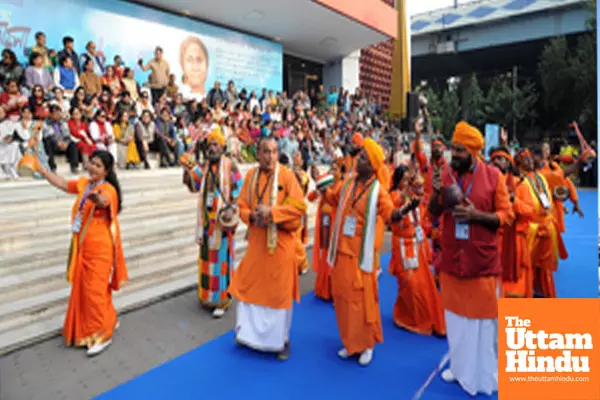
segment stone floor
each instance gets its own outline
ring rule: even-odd
[[[194,290],[150,305],[146,307],[120,316],[120,327],[110,348],[97,357],[87,358],[84,349],[65,348],[61,337],[54,338],[0,358],[0,400],[83,400],[96,396],[180,355],[189,351],[233,329],[235,316],[234,312],[229,312],[220,320],[213,319],[210,313],[200,308]],[[301,295],[308,293],[313,289],[315,276],[312,271],[300,278]],[[390,251],[391,245],[388,235],[382,254]],[[308,258],[312,260],[312,252],[308,251]]]

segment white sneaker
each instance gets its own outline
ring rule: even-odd
[[[447,383],[451,383],[456,381],[456,379],[449,368],[443,371],[442,370],[441,376],[442,380],[443,380]]]
[[[219,308],[215,308],[212,314],[213,317],[216,318],[220,318],[224,316],[225,314],[225,309]]]
[[[109,339],[109,340],[103,343],[97,344],[93,346],[87,350],[87,356],[91,357],[99,354],[105,350],[112,342],[112,339]]]
[[[338,356],[343,359],[347,359],[350,356],[348,352],[345,348],[342,348],[342,349],[338,351]]]
[[[373,349],[368,349],[364,351],[363,351],[360,356],[359,359],[359,364],[362,366],[366,366],[372,361],[373,355]]]
[[[382,269],[381,268],[379,269],[378,270],[376,274],[377,278],[378,278],[380,277],[382,273]]]
[[[120,322],[118,319],[115,325],[114,330],[115,331],[117,331],[120,327]]]

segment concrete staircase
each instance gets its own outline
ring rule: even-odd
[[[0,182],[0,298],[0,355],[21,348],[59,333],[66,310],[70,288],[65,278],[67,255],[70,237],[69,214],[75,197],[56,190],[44,181],[24,180],[16,182]],[[197,283],[197,247],[194,242],[196,195],[190,194],[181,182],[181,169],[176,168],[167,170],[123,171],[119,173],[124,201],[120,219],[123,243],[130,279],[129,283],[120,291],[115,293],[114,300],[119,312],[128,311],[177,293],[194,288]],[[238,262],[247,245],[245,240],[246,226],[240,226],[236,235],[236,255]],[[309,215],[314,215],[316,205],[311,205]],[[61,169],[62,176],[68,177],[69,173]],[[244,174],[250,166],[241,166]]]

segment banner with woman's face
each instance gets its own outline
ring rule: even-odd
[[[145,83],[149,72],[145,73],[137,66],[137,59],[142,58],[145,63],[154,57],[154,50],[159,45],[163,50],[163,58],[169,62],[171,72],[176,75],[178,85],[182,86],[182,76],[192,92],[201,94],[211,89],[215,81],[220,81],[224,89],[229,80],[233,80],[238,88],[259,91],[264,87],[279,92],[282,88],[282,48],[281,44],[219,27],[117,0],[20,0],[0,3],[0,26],[4,31],[2,47],[12,47],[20,61],[25,61],[24,49],[33,45],[35,32],[42,31],[47,35],[47,48],[62,50],[62,37],[71,36],[75,41],[75,50],[80,54],[84,52],[87,41],[94,41],[97,49],[107,57],[106,64],[113,64],[114,55],[120,55],[125,65],[134,69],[136,81]]]

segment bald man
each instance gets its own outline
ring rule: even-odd
[[[275,352],[279,360],[287,360],[290,353],[290,332],[293,300],[299,301],[298,271],[295,261],[296,233],[301,226],[302,218],[307,209],[302,190],[292,170],[278,163],[278,155],[277,144],[273,137],[267,136],[260,139],[257,145],[258,167],[250,170],[247,174],[242,187],[239,199],[240,218],[248,225],[248,248],[238,267],[234,271],[229,291],[238,300],[235,331],[237,343],[260,351]]]

